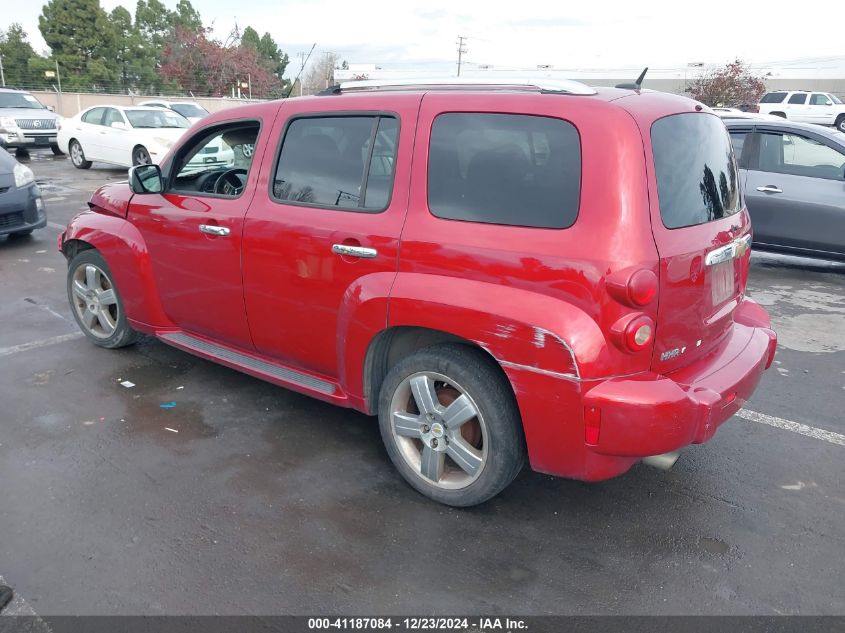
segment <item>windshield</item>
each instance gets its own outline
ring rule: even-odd
[[[177,113],[164,110],[144,110],[126,109],[125,114],[133,128],[187,128],[191,125],[184,117]]]
[[[842,104],[842,102],[837,96],[832,94],[828,94],[828,95],[835,104]]]
[[[29,94],[16,92],[0,92],[0,108],[38,109],[46,109],[36,98]]]
[[[208,113],[205,109],[195,104],[171,104],[170,108],[185,117],[190,117],[201,118],[207,115]]]

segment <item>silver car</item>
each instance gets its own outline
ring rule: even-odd
[[[62,153],[57,143],[57,134],[60,117],[38,101],[35,97],[25,91],[7,88],[0,88],[0,146],[8,150],[43,148],[50,147],[55,155],[61,155]]]
[[[724,121],[732,140],[744,186],[746,203],[752,220],[754,246],[762,250],[778,251],[797,255],[845,261],[845,134],[818,125],[765,119],[735,119]]]

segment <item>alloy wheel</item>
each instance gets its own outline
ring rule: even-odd
[[[392,435],[400,454],[413,471],[425,481],[440,488],[453,490],[467,487],[479,477],[485,466],[488,452],[487,429],[479,408],[468,393],[453,380],[442,374],[431,372],[418,372],[403,380],[394,392],[389,411]]]
[[[114,287],[111,281],[104,271],[97,266],[89,263],[78,266],[73,274],[71,284],[73,305],[80,322],[90,334],[97,338],[106,339],[112,336],[116,330],[119,316],[119,308]]]

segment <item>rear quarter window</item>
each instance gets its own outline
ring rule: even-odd
[[[431,136],[428,169],[428,204],[433,215],[445,219],[516,226],[547,228],[566,228],[574,223],[578,213],[581,176],[581,151],[579,134],[572,124],[560,119],[539,116],[483,113],[445,113],[434,119]]]
[[[728,132],[719,118],[708,113],[683,113],[660,118],[652,124],[651,136],[660,211],[664,225],[671,229],[702,224],[738,213],[741,207],[737,169]]]
[[[782,103],[785,99],[788,93],[782,92],[780,93],[776,92],[768,93],[763,96],[760,103]]]

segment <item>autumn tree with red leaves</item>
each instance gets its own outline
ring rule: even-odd
[[[737,59],[733,62],[728,64],[723,68],[712,69],[705,72],[687,86],[685,90],[693,98],[709,106],[735,106],[757,104],[766,90],[764,79],[770,75],[760,76],[753,75],[745,62]]]
[[[270,97],[278,95],[283,85],[280,77],[272,71],[267,63],[255,48],[248,46],[224,46],[220,41],[209,38],[210,30],[202,28],[195,31],[177,26],[172,37],[166,42],[162,58],[161,73],[164,79],[174,81],[197,96],[225,96],[231,94],[233,86],[237,89],[240,84],[250,82],[252,97]]]

